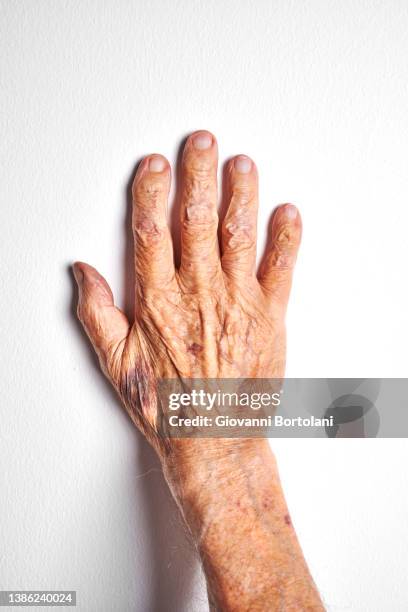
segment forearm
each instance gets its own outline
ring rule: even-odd
[[[240,612],[246,610],[320,611],[324,609],[304,559],[291,522],[279,480],[276,463],[266,440],[202,440],[185,440],[177,452],[164,460],[164,469],[167,479],[193,537],[200,555],[207,581],[210,602],[215,610]]]
[[[322,610],[322,605],[306,566],[288,514],[273,457],[266,440],[185,439],[177,441],[159,434],[158,423],[165,407],[155,393],[160,380],[211,379],[281,379],[284,373],[286,343],[285,314],[302,228],[300,214],[294,205],[280,205],[272,215],[267,245],[260,269],[256,270],[256,238],[258,195],[258,175],[255,163],[248,156],[236,155],[226,166],[225,198],[228,208],[220,227],[217,210],[217,141],[211,133],[201,130],[187,138],[181,160],[180,223],[180,267],[175,269],[171,234],[167,222],[167,199],[171,184],[170,163],[159,154],[147,156],[139,165],[132,187],[133,206],[132,226],[135,243],[136,316],[132,323],[115,304],[112,292],[104,278],[89,265],[77,261],[74,268],[79,290],[78,315],[97,352],[103,370],[119,393],[129,415],[161,457],[165,475],[188,525],[202,560],[212,607],[223,611]]]

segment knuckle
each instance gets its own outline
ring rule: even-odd
[[[223,242],[226,247],[230,249],[237,249],[244,250],[254,248],[256,239],[254,225],[243,219],[237,218],[239,219],[230,220],[225,223],[222,228]]]
[[[250,208],[235,201],[232,204],[233,212],[228,214],[223,224],[222,231],[223,241],[225,246],[233,249],[240,248],[246,249],[254,247],[256,242],[256,221]]]
[[[183,196],[184,205],[182,219],[184,229],[188,230],[190,226],[205,226],[211,228],[218,226],[218,216],[216,208],[214,188],[210,181],[198,180],[196,177],[186,181]]]
[[[195,177],[200,177],[204,178],[204,179],[210,175],[213,176],[215,173],[215,166],[214,159],[205,155],[195,155],[193,154],[188,156],[184,161],[184,165],[187,175],[191,175]]]
[[[246,184],[238,184],[234,186],[232,196],[232,205],[240,205],[251,206],[256,204],[256,195],[253,188],[250,184],[244,183]]]
[[[218,216],[214,206],[205,201],[199,202],[192,201],[186,204],[184,211],[183,226],[187,231],[190,227],[203,226],[210,228],[208,229],[216,228],[218,224]]]
[[[153,219],[146,215],[140,215],[136,217],[136,219],[133,228],[134,237],[137,242],[147,246],[151,245],[149,244],[160,242],[164,236],[165,228],[160,227]]]
[[[295,254],[287,251],[282,251],[278,249],[274,249],[269,259],[268,264],[269,268],[277,271],[278,274],[280,271],[284,273],[288,270],[293,269],[296,259]]]
[[[148,204],[150,207],[155,208],[158,202],[160,202],[165,194],[166,193],[165,186],[162,181],[154,180],[155,181],[148,180],[144,180],[135,184],[133,190],[133,196],[136,203],[144,205]]]
[[[279,230],[274,237],[274,245],[277,251],[282,254],[289,253],[297,250],[298,242],[298,237],[296,232],[293,232],[291,227],[284,225]]]

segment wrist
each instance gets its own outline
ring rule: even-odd
[[[201,439],[183,439],[173,440],[170,449],[161,459],[165,477],[178,504],[183,508],[189,505],[194,505],[196,511],[204,512],[209,504],[219,506],[228,505],[228,492],[244,493],[245,485],[250,471],[256,481],[264,470],[255,469],[257,464],[268,463],[269,477],[272,472],[277,473],[276,464],[267,440],[263,439]]]
[[[167,456],[163,463],[165,475],[192,535],[201,558],[207,581],[209,596],[216,609],[240,611],[250,609],[278,609],[280,605],[291,609],[300,591],[305,608],[312,611],[323,610],[320,599],[309,574],[290,519],[282,490],[274,457],[266,439],[216,440],[187,440]]]

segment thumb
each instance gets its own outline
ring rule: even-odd
[[[78,286],[79,294],[77,313],[80,320],[98,355],[102,368],[109,375],[112,365],[113,357],[119,346],[128,336],[130,325],[124,313],[114,305],[113,294],[106,280],[91,266],[82,262],[76,262],[73,266],[73,272]]]

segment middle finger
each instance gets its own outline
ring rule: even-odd
[[[217,201],[217,143],[215,137],[207,131],[200,131],[192,134],[188,139],[185,146],[182,163],[181,216],[181,254],[180,277],[183,284],[188,289],[198,289],[207,287],[221,279],[222,274],[219,253],[219,248],[217,232],[218,226]]]

